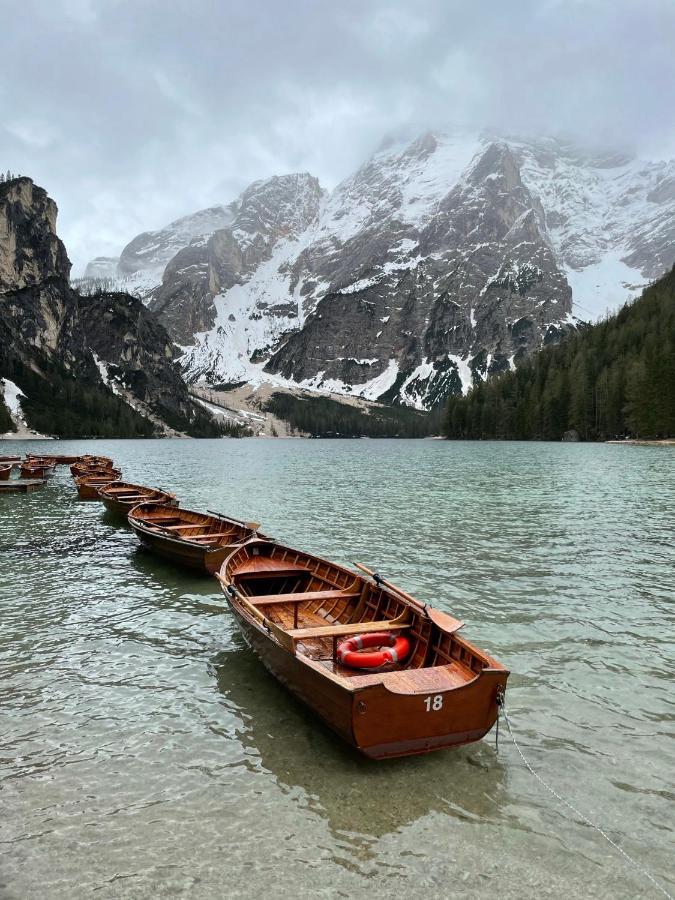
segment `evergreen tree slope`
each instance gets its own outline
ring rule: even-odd
[[[644,291],[640,298],[624,307],[614,316],[567,337],[560,345],[547,348],[522,362],[516,370],[480,384],[463,397],[451,397],[447,405],[444,431],[447,437],[457,439],[560,440],[566,431],[576,430],[582,440],[601,440],[621,436],[663,438],[675,436],[675,268]]]

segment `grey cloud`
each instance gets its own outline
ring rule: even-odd
[[[60,230],[79,269],[91,255],[116,253],[129,237],[201,206],[230,200],[253,179],[289,171],[311,171],[329,188],[356,167],[386,133],[415,133],[431,126],[513,133],[565,133],[587,142],[665,156],[675,152],[673,117],[675,74],[675,4],[670,0],[585,0],[515,0],[507,3],[436,0],[365,2],[186,0],[32,0],[4,4],[0,37],[3,66],[0,82],[0,166],[30,175],[47,188],[60,206]]]

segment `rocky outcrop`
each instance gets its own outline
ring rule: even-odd
[[[217,314],[213,301],[216,296],[227,292],[236,285],[244,284],[263,264],[268,263],[276,246],[282,241],[293,241],[317,220],[322,193],[317,180],[306,173],[273,178],[252,184],[243,194],[237,203],[237,211],[229,227],[216,230],[207,241],[195,240],[177,254],[166,267],[160,286],[149,294],[150,308],[157,312],[180,344],[191,344],[197,332],[206,332],[215,326]],[[226,314],[235,316],[239,310],[233,308]]]
[[[141,434],[149,419],[155,429],[216,434],[209,417],[192,402],[175,361],[175,348],[166,331],[138,299],[124,294],[101,293],[84,297],[70,287],[68,279],[70,267],[66,251],[56,234],[56,206],[41,189],[24,177],[0,185],[0,222],[3,228],[0,250],[0,377],[8,377],[22,388],[28,400],[26,409],[39,393],[42,413],[49,398],[49,384],[58,385],[53,397],[70,396],[75,408],[94,407],[97,403]],[[53,416],[71,420],[77,430],[77,413],[56,407]]]
[[[55,234],[57,207],[44,190],[34,185],[31,179],[22,177],[0,184],[0,291],[16,290],[41,283],[51,276],[69,278],[70,264],[65,249]]]

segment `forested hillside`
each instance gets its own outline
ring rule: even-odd
[[[388,437],[418,438],[438,433],[440,423],[437,416],[402,407],[374,407],[367,410],[340,402],[328,397],[298,397],[276,391],[265,406],[267,411],[288,422],[293,430],[316,437],[352,438],[361,437],[381,438]]]
[[[568,337],[558,346],[547,348],[523,361],[517,370],[477,385],[466,397],[451,397],[446,408],[445,433],[448,438],[560,440],[566,431],[575,429],[582,440],[601,440],[618,436],[661,438],[675,436],[675,269],[645,290],[640,298],[624,307],[618,314]]]

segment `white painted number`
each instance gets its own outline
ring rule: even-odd
[[[441,709],[443,705],[443,695],[437,695],[433,697],[430,696],[426,698],[424,702],[426,706],[426,712],[437,711]]]

